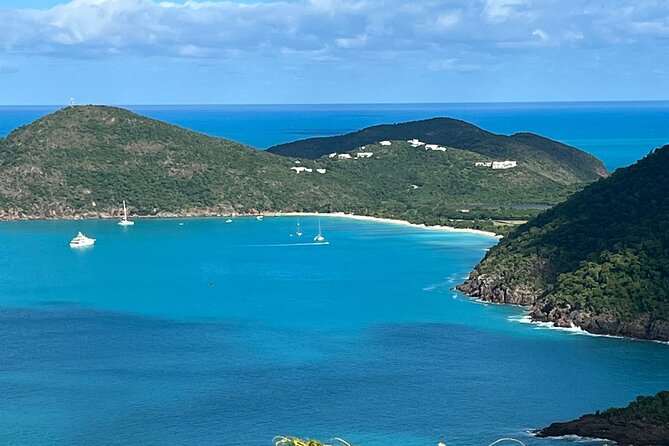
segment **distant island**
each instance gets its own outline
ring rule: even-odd
[[[107,218],[117,216],[125,199],[133,216],[204,216],[282,212],[339,212],[404,220],[416,223],[479,229],[503,233],[513,226],[566,199],[570,194],[608,174],[600,161],[582,151],[532,134],[508,136],[495,135],[458,120],[440,118],[388,127],[405,129],[402,134],[373,127],[361,132],[375,136],[363,145],[340,144],[335,137],[327,155],[315,159],[309,154],[281,156],[224,139],[211,137],[142,116],[120,108],[101,106],[70,106],[17,129],[0,141],[0,219]]]
[[[585,415],[576,420],[562,423],[554,423],[547,427],[536,432],[537,437],[558,437],[570,435],[611,440],[621,445],[650,446],[669,445],[669,391],[663,391],[652,397],[639,397],[625,408],[619,408],[609,409],[601,413]]]
[[[577,181],[590,182],[609,174],[602,163],[594,157],[583,151],[531,133],[518,133],[510,136],[494,134],[466,122],[450,118],[433,118],[425,120],[374,126],[340,136],[311,138],[271,147],[266,151],[284,156],[317,159],[334,152],[346,152],[383,140],[411,141],[416,140],[446,147],[460,148],[479,155],[482,160],[515,160],[525,166],[529,166],[542,177],[556,181]]]
[[[488,253],[459,289],[468,295],[487,301],[528,306],[533,320],[549,322],[561,327],[577,326],[592,333],[665,341],[669,341],[669,192],[669,146],[665,146],[629,167],[617,170],[614,174],[591,185],[512,232]]]

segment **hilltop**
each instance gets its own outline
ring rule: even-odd
[[[499,170],[479,166],[498,159],[474,151],[448,146],[435,151],[413,146],[405,141],[394,140],[388,145],[373,144],[346,152],[347,159],[325,157],[314,160],[280,156],[224,139],[207,136],[114,107],[100,106],[75,106],[62,109],[14,131],[0,141],[0,219],[109,217],[117,214],[122,200],[129,202],[131,214],[140,216],[244,214],[266,212],[348,212],[366,215],[404,219],[415,223],[438,224],[502,231],[490,219],[526,219],[538,213],[536,208],[553,205],[606,172],[601,163],[583,152],[540,138],[555,153],[540,163],[536,157],[517,158],[517,167]],[[573,156],[583,160],[578,170],[559,159]]]
[[[663,391],[654,396],[648,397],[641,396],[624,408],[613,408],[600,413],[584,415],[579,419],[563,423],[555,423],[537,432],[537,437],[560,437],[568,435],[577,435],[583,437],[607,439],[623,445],[630,444],[641,446],[664,445],[669,444],[669,391]]]
[[[533,320],[551,322],[559,326],[578,326],[592,333],[628,336],[637,338],[669,341],[669,193],[669,146],[665,146],[629,167],[617,170],[613,175],[591,185],[517,229],[487,253],[460,289],[467,294],[488,301],[529,306]]]
[[[598,159],[584,152],[574,148],[531,133],[520,133],[509,136],[493,134],[466,122],[450,118],[433,118],[425,120],[394,124],[373,126],[362,130],[340,136],[312,138],[279,145],[269,148],[268,152],[286,156],[316,159],[333,152],[345,152],[383,140],[395,140],[406,141],[414,139],[430,143],[466,150],[486,158],[501,160],[522,160],[525,166],[529,166],[540,175],[555,181],[575,181],[590,182],[607,175],[606,169]]]

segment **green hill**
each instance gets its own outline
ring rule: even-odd
[[[514,231],[487,254],[460,289],[468,294],[485,300],[531,306],[532,317],[536,320],[553,322],[560,326],[577,325],[590,332],[669,341],[669,185],[669,146],[665,146],[631,166],[617,171],[612,175],[593,184]]]
[[[554,151],[544,162],[556,164],[547,174],[536,167],[543,164],[535,158],[518,158],[517,168],[502,170],[474,166],[476,162],[489,162],[496,159],[473,151],[453,148],[441,152],[412,147],[404,141],[395,141],[389,146],[371,144],[364,150],[375,153],[371,158],[355,159],[322,158],[315,160],[290,158],[267,153],[227,140],[204,135],[135,114],[124,109],[100,106],[76,106],[63,109],[16,130],[0,141],[0,219],[106,217],[117,215],[122,199],[127,201],[133,215],[214,215],[240,213],[303,211],[318,212],[351,212],[374,216],[398,218],[420,223],[494,229],[491,219],[526,219],[538,212],[535,208],[557,203],[604,172],[600,162],[584,153],[538,137],[532,137]],[[559,158],[569,159],[574,156],[588,161],[591,167],[576,170]],[[297,173],[293,168],[302,167],[313,171]]]
[[[585,415],[579,419],[563,423],[555,423],[537,432],[537,437],[560,437],[568,435],[576,435],[584,437],[608,439],[622,445],[630,444],[640,446],[665,445],[669,444],[669,391],[663,391],[654,396],[647,397],[641,396],[624,408],[613,408],[600,413]]]
[[[598,159],[575,148],[529,133],[521,133],[510,136],[497,135],[460,120],[448,118],[434,118],[426,120],[388,125],[375,126],[341,136],[313,138],[280,145],[269,148],[268,152],[286,156],[316,159],[333,152],[345,152],[383,140],[394,140],[405,141],[415,139],[428,143],[463,149],[477,154],[487,159],[508,160],[520,160],[540,175],[555,181],[593,181],[607,174],[605,167]]]

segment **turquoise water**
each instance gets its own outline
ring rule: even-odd
[[[0,225],[0,444],[41,445],[61,444],[76,445],[269,445],[274,435],[285,434],[329,438],[337,435],[363,446],[426,446],[442,441],[452,445],[484,445],[501,436],[515,436],[535,445],[567,445],[568,441],[533,439],[525,431],[600,408],[624,404],[638,394],[651,394],[669,386],[669,345],[581,335],[519,323],[521,309],[471,302],[452,290],[497,239],[473,234],[441,232],[389,224],[323,217],[321,221],[329,246],[301,246],[317,233],[317,218],[302,218],[303,238],[293,235],[297,220],[287,216],[262,220],[239,218],[227,225],[222,219],[140,220],[131,228],[120,228],[113,221],[7,222]],[[79,229],[98,240],[93,248],[72,251],[67,244]]]
[[[474,303],[453,290],[497,239],[465,233],[447,233],[393,225],[332,218],[321,219],[330,246],[300,246],[317,232],[317,219],[302,218],[305,234],[300,240],[293,234],[297,221],[290,217],[236,220],[230,225],[219,219],[143,220],[124,230],[111,221],[0,223],[0,444],[39,445],[269,445],[274,434],[329,438],[340,435],[361,446],[424,446],[443,441],[450,445],[484,445],[501,436],[517,436],[534,445],[567,445],[569,441],[533,439],[526,430],[629,401],[638,394],[651,394],[669,387],[669,345],[574,334],[521,323],[522,309]],[[669,102],[638,103],[524,104],[424,104],[412,105],[132,107],[136,111],[206,133],[230,138],[261,148],[295,139],[343,133],[371,125],[450,115],[500,133],[531,131],[569,143],[597,155],[611,170],[632,163],[652,149],[669,142]],[[57,107],[0,107],[0,136],[53,110]],[[95,247],[80,251],[70,249],[67,242],[80,230],[98,239]]]
[[[281,143],[316,136],[329,136],[354,131],[371,125],[400,122],[442,116],[447,116],[465,120],[492,132],[506,134],[529,131],[573,145],[602,159],[610,170],[631,164],[653,149],[669,143],[669,101],[652,102],[539,103],[463,104],[295,105],[205,106],[128,106],[136,112],[202,132],[239,141],[261,149]],[[52,106],[32,107],[0,107],[0,136],[58,108]]]

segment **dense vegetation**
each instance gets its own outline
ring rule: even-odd
[[[647,421],[655,423],[659,425],[664,424],[669,426],[669,391],[662,391],[654,396],[638,396],[635,401],[631,403],[625,408],[610,408],[601,415],[606,418],[615,418],[622,419],[629,422],[639,420]]]
[[[667,337],[669,314],[669,192],[669,146],[664,146],[637,163],[593,184],[514,231],[485,257],[462,289],[471,293],[471,283],[496,282],[497,289],[506,289],[504,296],[531,293],[537,298],[535,308],[540,315],[552,314],[548,319],[568,318],[580,325],[588,325],[587,317],[601,316],[598,325],[602,332],[611,332],[610,328],[623,329],[618,334],[627,334],[623,325],[644,318],[643,324],[649,332],[638,336],[656,339]]]
[[[600,161],[588,154],[572,147],[529,133],[520,133],[510,136],[493,134],[466,122],[449,118],[434,118],[426,120],[388,125],[375,126],[341,136],[313,138],[280,145],[269,148],[269,152],[286,156],[316,159],[329,153],[348,151],[383,140],[395,140],[404,141],[416,138],[424,142],[463,149],[477,154],[486,159],[507,160],[517,160],[540,176],[559,182],[586,182],[593,181],[606,174],[606,170]]]
[[[574,435],[586,437],[610,439],[621,444],[646,445],[669,445],[669,391],[661,391],[657,395],[648,397],[641,396],[624,408],[613,408],[600,413],[586,415],[576,420],[564,423],[556,423],[536,433],[539,437]]]
[[[556,153],[591,161],[589,168],[560,165],[547,174],[536,168],[542,164],[534,159],[520,159],[518,168],[503,170],[475,167],[474,162],[493,159],[475,152],[453,148],[445,152],[434,152],[412,147],[405,142],[394,142],[391,146],[369,145],[366,150],[375,152],[373,158],[344,160],[325,158],[312,160],[289,158],[264,152],[227,140],[206,136],[113,107],[78,106],[68,107],[13,132],[0,142],[0,218],[44,218],[117,215],[122,200],[128,201],[132,215],[193,214],[202,215],[288,211],[351,212],[376,216],[407,219],[411,222],[503,230],[494,226],[492,219],[522,220],[537,214],[536,208],[557,203],[598,176],[602,164],[577,150],[541,139],[546,144],[556,144]],[[327,173],[295,173],[290,167],[327,168]]]

